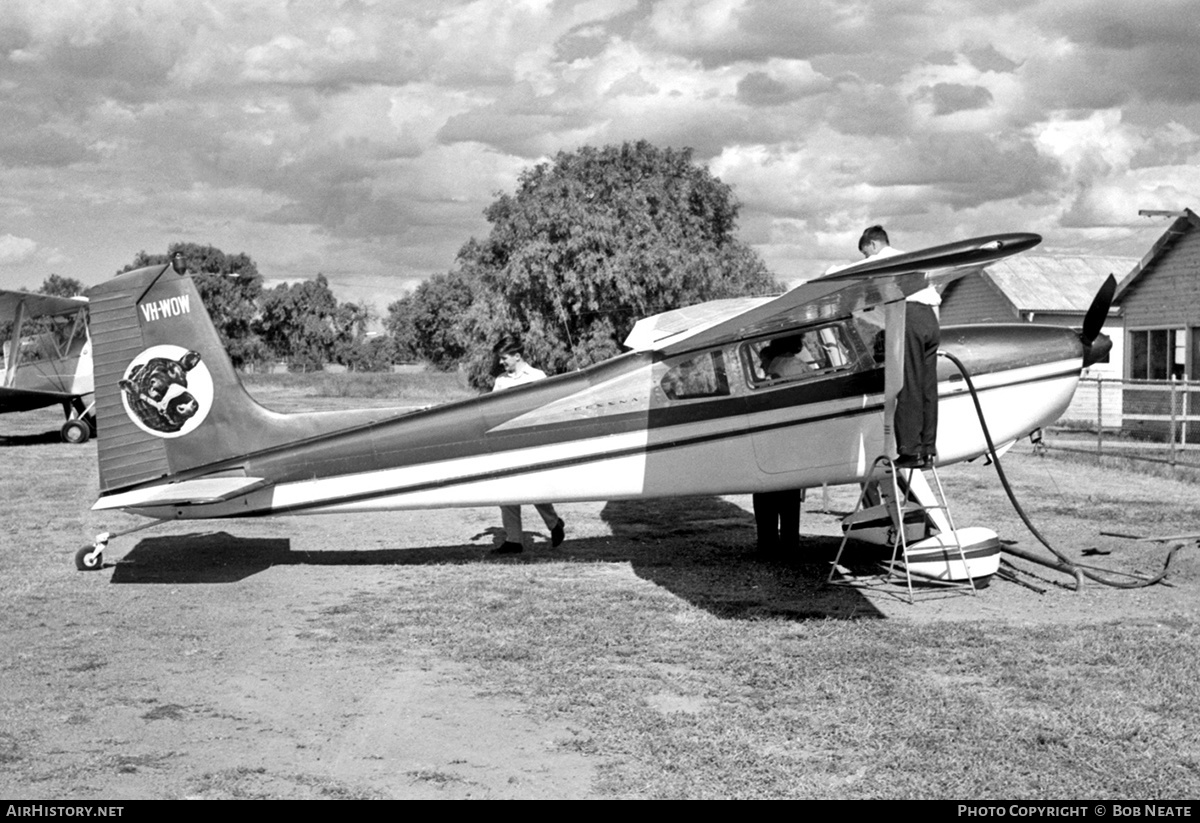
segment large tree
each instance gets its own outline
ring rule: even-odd
[[[144,250],[138,253],[133,263],[126,266],[122,272],[169,262],[176,252],[182,252],[187,271],[192,274],[202,300],[235,367],[261,362],[269,353],[252,329],[251,324],[258,312],[258,302],[262,292],[262,280],[254,262],[244,253],[230,255],[212,246],[181,242],[171,244],[166,255],[147,254]]]
[[[453,272],[435,275],[424,281],[410,294],[389,305],[385,326],[394,341],[398,354],[402,357],[420,358],[443,370],[454,368],[468,352],[465,343],[462,322],[475,297],[471,281],[461,272]]]
[[[717,298],[774,292],[781,289],[758,256],[734,235],[739,205],[730,188],[693,160],[691,149],[665,149],[641,142],[559,153],[552,163],[542,163],[522,173],[515,195],[502,194],[484,213],[493,228],[483,241],[471,239],[458,254],[460,275],[477,284],[477,298],[465,321],[471,382],[483,387],[492,368],[491,346],[501,335],[515,333],[524,336],[528,357],[550,373],[579,368],[618,353],[622,341],[638,318],[678,307]]]
[[[364,363],[356,346],[364,339],[370,313],[353,303],[339,304],[323,274],[318,274],[316,278],[292,284],[281,284],[263,294],[260,313],[253,323],[254,329],[276,357],[286,361],[292,369],[308,371],[321,369],[328,362],[338,362],[350,366],[360,366]]]

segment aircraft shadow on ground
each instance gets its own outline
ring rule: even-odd
[[[31,446],[61,444],[65,446],[77,447],[73,444],[65,444],[58,429],[45,432],[34,434],[0,435],[0,448],[22,446]]]
[[[625,554],[636,574],[718,617],[729,619],[856,619],[883,618],[883,614],[858,589],[825,585],[830,561],[837,554],[840,538],[802,534],[797,550],[767,554],[757,552],[754,516],[731,502],[711,496],[647,501],[608,502],[600,514],[613,532],[612,546]],[[859,566],[849,548],[843,565]]]
[[[694,498],[606,503],[600,515],[611,530],[612,536],[571,539],[559,548],[550,548],[546,536],[536,533],[528,549],[520,555],[498,556],[479,544],[396,549],[293,551],[288,538],[244,538],[221,532],[142,538],[127,555],[115,562],[112,583],[153,584],[230,583],[245,579],[274,566],[293,565],[332,566],[371,565],[535,564],[553,562],[628,563],[636,575],[717,616],[726,619],[866,619],[884,616],[859,590],[847,587],[824,585],[830,559],[836,554],[840,540],[826,536],[802,536],[798,552],[764,556],[756,552],[753,516],[740,507],[719,498]],[[856,567],[856,557],[848,556],[845,564]]]
[[[273,566],[295,563],[287,538],[241,538],[222,532],[149,537],[139,540],[127,554],[115,562],[111,583],[154,584],[223,583],[238,582]]]
[[[411,549],[292,551],[289,538],[245,538],[221,531],[143,538],[127,554],[111,563],[114,570],[111,582],[122,584],[170,583],[175,584],[232,583],[245,579],[275,566],[304,565],[323,566],[384,565],[422,565],[475,562],[488,556],[488,549],[477,546],[463,546]]]

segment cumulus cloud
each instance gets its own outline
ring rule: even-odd
[[[36,281],[39,249],[55,248],[83,279],[109,275],[143,248],[158,250],[179,239],[224,244],[253,256],[267,276],[351,276],[414,277],[448,269],[460,244],[487,228],[480,214],[500,191],[511,191],[521,170],[566,149],[641,139],[688,147],[738,194],[745,235],[778,263],[838,257],[867,222],[889,221],[917,242],[1013,222],[1067,235],[1136,219],[1136,208],[1191,206],[1200,147],[1200,16],[1190,13],[1191,0],[1163,0],[1147,8],[1092,0],[845,2],[841,0],[581,0],[569,3],[497,0],[393,4],[307,0],[216,0],[183,6],[170,1],[9,0],[0,9],[0,218],[10,270],[24,265]]]
[[[750,107],[775,106],[795,101],[808,96],[831,90],[833,86],[832,81],[814,70],[807,61],[788,61],[776,60],[767,62],[763,69],[748,71],[737,84],[737,99]]]
[[[0,126],[0,165],[11,167],[63,167],[95,158],[96,154],[91,148],[76,138],[61,133],[43,124],[26,127],[22,125],[15,126],[10,122],[7,127]]]
[[[33,258],[39,245],[29,238],[17,237],[10,234],[0,235],[0,265],[12,265],[25,262]]]
[[[939,83],[929,87],[921,88],[918,98],[932,102],[935,115],[945,115],[987,107],[993,100],[992,94],[983,86],[948,83]]]

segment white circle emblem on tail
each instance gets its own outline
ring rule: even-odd
[[[214,390],[212,378],[199,353],[174,345],[157,345],[144,350],[131,361],[120,384],[123,403],[128,416],[142,430],[159,437],[173,438],[187,435],[202,423],[212,406]]]

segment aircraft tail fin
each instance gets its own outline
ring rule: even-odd
[[[263,408],[246,393],[190,277],[178,275],[167,265],[142,268],[118,276],[90,289],[90,329],[93,346],[101,495],[107,494],[195,468],[231,460],[279,439],[281,415]]]

